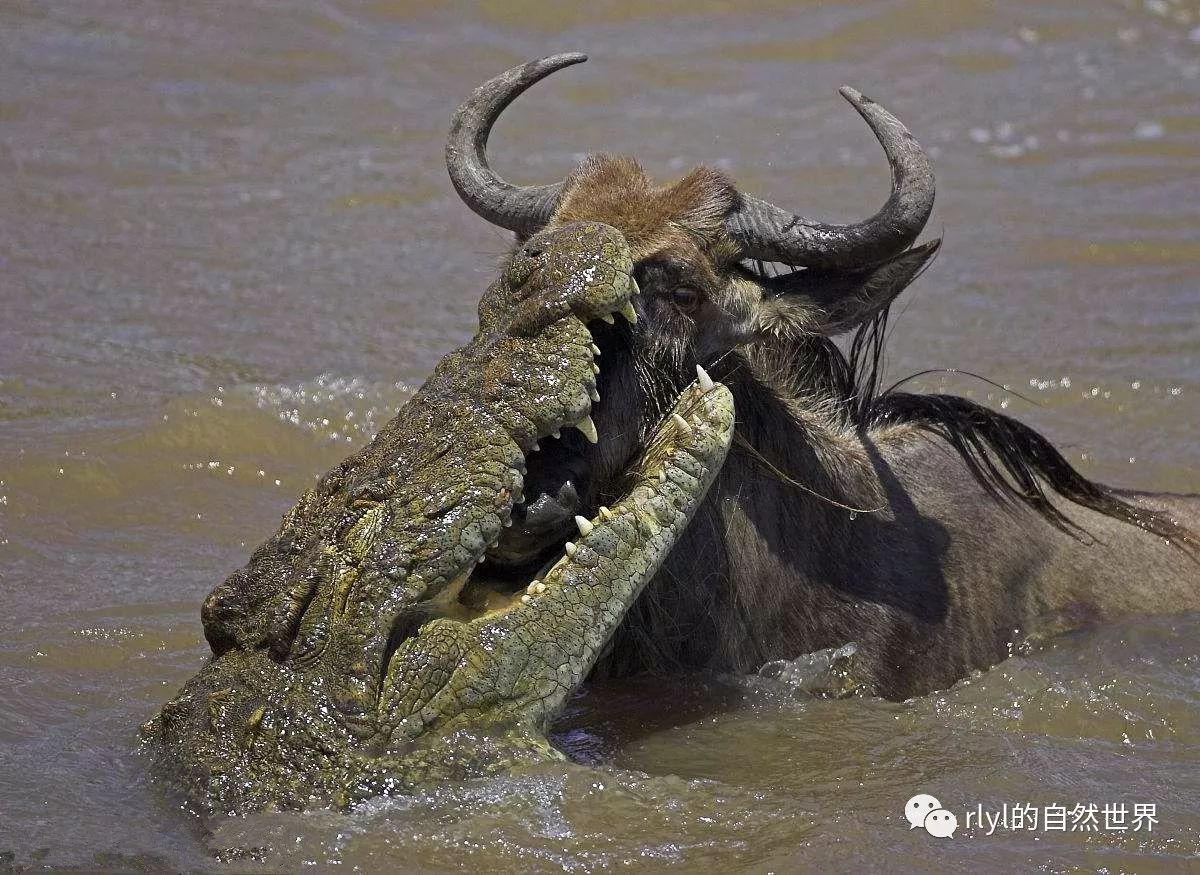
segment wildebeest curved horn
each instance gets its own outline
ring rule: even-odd
[[[564,53],[547,57],[512,68],[479,86],[454,113],[446,149],[446,164],[452,183],[466,205],[489,222],[526,236],[537,231],[547,222],[557,203],[562,187],[562,182],[545,185],[519,187],[509,184],[490,168],[486,155],[486,145],[492,126],[506,107],[530,86],[561,68],[586,61],[588,56],[578,53]]]
[[[780,262],[791,265],[824,268],[864,267],[881,261],[905,249],[919,235],[931,212],[935,193],[933,172],[927,156],[903,124],[879,105],[852,88],[844,87],[839,91],[867,122],[882,146],[891,166],[892,194],[878,213],[863,222],[843,225],[828,224],[801,217],[768,202],[744,195],[742,205],[727,218],[727,229],[749,259]]]

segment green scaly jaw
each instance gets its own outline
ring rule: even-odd
[[[497,496],[496,510],[504,530],[512,526],[514,506],[524,504],[523,483],[529,457],[541,450],[542,441],[561,438],[565,429],[576,428],[590,444],[597,444],[601,437],[590,414],[601,400],[597,386],[601,368],[601,352],[590,331],[597,322],[614,325],[618,317],[635,326],[638,318],[631,299],[640,292],[632,274],[632,258],[622,236],[607,226],[594,223],[579,223],[535,234],[516,251],[497,285],[486,294],[479,310],[482,330],[498,330],[510,347],[498,359],[517,363],[510,372],[495,375],[484,373],[484,394],[499,413],[498,418],[515,441],[522,458],[513,460],[515,487]],[[445,584],[426,593],[433,615],[466,620],[513,606],[529,578],[519,582],[515,572],[485,580],[487,551],[498,545],[502,531],[472,552]],[[537,339],[548,330],[556,330],[558,338],[552,357],[539,348],[536,368],[522,370],[521,364],[532,358],[521,342],[529,335]],[[489,389],[493,382],[498,387],[493,398]],[[506,295],[496,294],[497,290],[513,290]]]
[[[594,518],[574,517],[580,539],[565,542],[562,556],[547,566],[547,570],[528,585],[519,602],[528,607],[536,605],[539,597],[550,591],[577,585],[591,585],[596,576],[614,577],[645,572],[625,565],[619,574],[613,567],[617,542],[632,543],[656,537],[690,519],[698,494],[702,495],[728,449],[734,420],[732,396],[726,387],[714,383],[700,367],[698,380],[684,391],[648,443],[647,449],[635,464],[636,476],[624,497],[611,508],[602,505]]]
[[[520,604],[533,607],[539,597],[555,587],[571,586],[581,572],[585,578],[612,553],[613,540],[636,540],[635,531],[646,536],[673,521],[675,512],[690,506],[679,490],[697,486],[704,472],[720,466],[711,464],[717,453],[723,458],[732,432],[734,404],[727,388],[714,382],[702,367],[697,366],[698,378],[680,394],[675,404],[649,439],[642,454],[628,466],[633,479],[623,498],[612,507],[601,506],[592,519],[576,515],[577,541],[565,540],[558,556],[544,564],[535,578],[503,604],[483,614],[486,618]]]
[[[723,462],[733,430],[733,396],[701,370],[628,470],[629,489],[620,501],[577,523],[580,535],[538,572],[544,552],[530,557],[530,567],[499,574],[479,565],[500,540],[522,495],[528,455],[570,425],[594,443],[599,350],[588,325],[619,315],[636,322],[629,250],[620,232],[599,223],[577,223],[533,235],[480,300],[479,331],[469,343],[443,359],[408,405],[365,447],[324,476],[285,516],[279,530],[206,599],[203,618],[214,656],[145,729],[145,736],[200,808],[213,813],[349,802],[377,792],[401,792],[557,756],[543,736],[546,725],[587,673],[620,619],[669,553]],[[457,730],[488,728],[489,743],[459,741]]]
[[[721,466],[732,439],[735,420],[732,393],[698,368],[698,377],[679,397],[632,466],[629,489],[612,507],[601,507],[594,518],[577,517],[578,540],[565,542],[562,553],[521,591],[466,620],[438,619],[425,626],[394,652],[381,710],[399,717],[391,737],[417,740],[433,733],[442,736],[462,728],[494,725],[527,726],[542,732],[570,693],[583,681],[612,632],[671,550]],[[448,640],[456,643],[443,680],[431,697],[412,696],[415,675],[437,664]]]

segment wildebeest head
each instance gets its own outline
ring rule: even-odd
[[[635,325],[618,324],[596,337],[604,359],[598,388],[603,399],[592,411],[603,440],[592,448],[572,433],[531,461],[524,514],[493,554],[502,563],[523,564],[569,532],[573,515],[593,509],[620,492],[619,475],[667,404],[694,376],[697,363],[721,373],[777,367],[780,360],[808,356],[830,337],[871,322],[902,291],[937,251],[938,241],[910,248],[928,218],[934,198],[933,174],[926,156],[908,131],[883,108],[849,88],[841,92],[871,126],[892,165],[892,194],[877,215],[856,224],[833,225],[810,220],[739,191],[724,173],[701,165],[671,185],[656,186],[634,159],[604,154],[590,156],[564,182],[519,188],[502,180],[488,165],[485,149],[490,129],[504,108],[523,91],[552,72],[585,59],[583,55],[565,53],[509,70],[478,88],[456,112],[447,148],[447,163],[453,183],[468,206],[493,223],[515,232],[519,241],[541,228],[583,220],[604,222],[623,231],[635,259],[634,275],[641,288]]]

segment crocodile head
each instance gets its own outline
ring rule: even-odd
[[[733,430],[732,396],[701,371],[625,471],[622,498],[577,521],[578,537],[498,570],[483,562],[519,509],[527,457],[570,424],[597,441],[590,413],[600,366],[589,325],[631,311],[630,255],[622,235],[604,224],[580,223],[535,234],[515,251],[481,301],[479,333],[465,346],[445,358],[416,395],[369,445],[329,473],[285,517],[279,531],[256,551],[248,565],[216,588],[205,603],[204,623],[215,656],[143,730],[162,763],[201,808],[211,812],[347,803],[365,795],[410,790],[438,780],[506,769],[524,760],[555,755],[543,735],[547,723],[587,673],[623,615],[666,556],[724,459]]]

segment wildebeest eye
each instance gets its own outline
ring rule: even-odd
[[[674,304],[684,311],[689,312],[695,310],[699,303],[700,299],[700,293],[694,288],[687,286],[678,286],[673,289],[671,293],[671,298]]]

